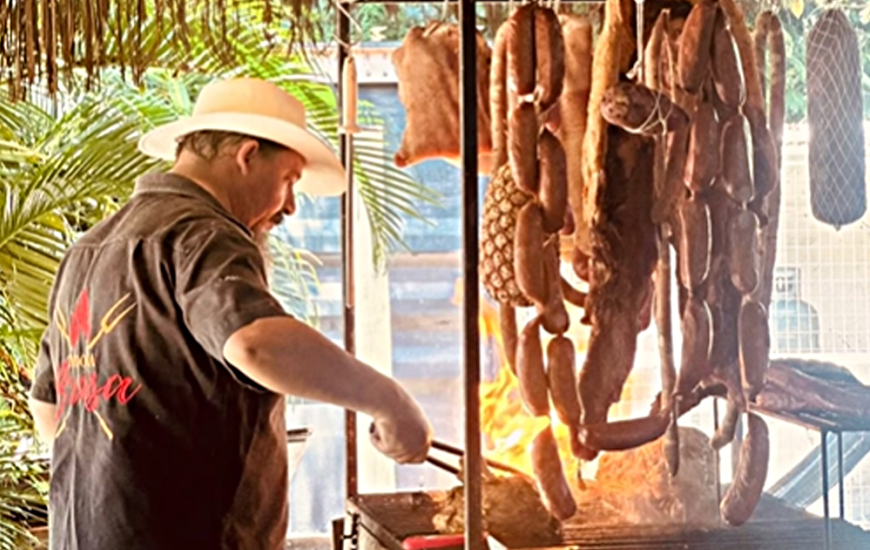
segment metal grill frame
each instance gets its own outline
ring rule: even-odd
[[[459,102],[462,204],[462,235],[463,281],[479,281],[478,264],[478,221],[480,207],[477,194],[478,171],[476,110],[472,107],[470,116],[464,105],[476,106],[476,45],[475,8],[482,0],[337,0],[336,20],[337,42],[337,82],[342,82],[344,63],[350,48],[350,15],[355,4],[378,3],[437,3],[452,2],[458,5],[460,48],[460,92]],[[481,378],[479,319],[479,284],[465,284],[462,300],[462,318],[464,438],[465,459],[463,468],[465,491],[465,550],[486,550],[482,518],[480,398],[479,394]],[[344,346],[349,353],[355,354],[353,262],[354,258],[353,235],[353,136],[342,133],[339,138],[340,160],[347,170],[348,186],[341,207],[342,247],[341,257],[344,297]],[[347,410],[345,414],[346,496],[349,502],[358,495],[358,474],[357,429],[355,412]],[[338,110],[343,114],[345,98],[338,86]],[[561,0],[572,2],[601,4],[604,0]],[[333,526],[334,536],[339,536],[337,522]],[[511,0],[489,0],[489,4]]]
[[[453,3],[458,5],[460,45],[460,91],[459,104],[461,133],[460,142],[461,164],[463,281],[479,281],[478,264],[479,208],[477,190],[478,174],[476,114],[466,114],[465,104],[476,106],[476,68],[475,5],[507,2],[511,0],[356,0],[336,0],[337,82],[342,82],[344,65],[350,49],[350,19],[354,4]],[[482,465],[479,392],[481,379],[479,316],[479,285],[465,284],[462,300],[462,358],[465,450],[464,474],[465,498],[465,550],[487,550],[482,517]],[[342,234],[341,263],[344,301],[343,312],[344,346],[349,353],[356,354],[355,315],[353,221],[354,213],[353,136],[342,132],[339,137],[339,157],[347,170],[348,186],[341,205],[341,222]],[[346,496],[352,524],[350,534],[346,533],[344,517],[333,522],[334,550],[341,550],[343,541],[349,539],[354,543],[358,540],[361,517],[367,515],[358,488],[357,422],[354,411],[345,410]],[[844,498],[842,432],[859,431],[854,427],[832,425],[824,419],[778,416],[782,419],[818,430],[822,438],[822,486],[824,505],[824,537],[826,550],[831,548],[833,530],[828,495],[829,483],[828,434],[835,434],[838,453],[840,520],[848,526],[843,517]],[[369,514],[370,527],[390,539],[391,534]],[[338,109],[343,114],[345,101],[341,88],[337,85]],[[603,4],[605,0],[560,0],[575,3]],[[401,541],[393,541],[386,550],[402,550]],[[714,421],[718,424],[718,409],[714,401]],[[638,6],[642,6],[644,0],[635,0]],[[760,413],[775,415],[756,409]]]
[[[678,547],[690,550],[817,550],[830,537],[835,548],[847,550],[866,547],[870,540],[870,534],[843,520],[832,520],[830,536],[824,525],[824,520],[801,511],[788,508],[766,495],[758,507],[759,517],[740,528],[712,525],[698,525],[686,526],[679,524],[651,525],[565,525],[562,540],[554,544],[550,541],[533,546],[511,545],[502,541],[495,541],[495,546],[500,544],[510,550],[600,550],[607,549],[638,550],[661,550]],[[353,518],[354,536],[359,548],[366,550],[404,550],[404,541],[410,536],[435,534],[431,519],[438,509],[436,503],[440,490],[358,495],[348,501],[348,515]],[[458,550],[458,545],[443,548],[443,550]]]

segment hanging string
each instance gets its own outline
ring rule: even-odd
[[[345,6],[344,0],[335,0],[334,5],[348,20],[352,28],[356,28],[358,32],[358,39],[347,42],[338,35],[337,31],[333,32],[335,42],[347,52],[342,67],[342,78],[338,81],[333,81],[330,76],[330,84],[339,89],[343,100],[342,111],[340,115],[339,133],[352,134],[358,133],[361,129],[357,124],[358,94],[357,69],[353,51],[363,39],[364,34],[362,26]]]
[[[643,83],[645,75],[644,76],[645,49],[643,44],[644,28],[643,14],[644,12],[644,0],[635,0],[636,6],[636,39],[637,61],[637,66],[638,80]]]

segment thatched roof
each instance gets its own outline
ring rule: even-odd
[[[40,82],[51,95],[57,91],[60,78],[71,76],[74,69],[84,69],[89,87],[93,83],[100,68],[112,65],[128,71],[135,81],[169,49],[192,49],[191,39],[219,53],[228,35],[234,35],[236,27],[246,23],[239,13],[253,13],[265,23],[280,23],[289,34],[291,43],[300,43],[317,35],[318,18],[310,16],[316,0],[16,0],[0,0],[0,68],[13,97],[21,97],[27,85]]]
[[[334,21],[336,0],[0,0],[0,78],[5,78],[12,97],[23,97],[26,86],[37,82],[51,94],[57,92],[59,80],[70,76],[75,69],[82,69],[89,86],[95,82],[100,69],[109,66],[120,67],[137,81],[145,69],[165,59],[167,50],[184,53],[203,47],[219,54],[226,48],[226,36],[233,36],[238,25],[250,24],[239,14],[255,14],[258,20],[280,31],[282,46],[300,53],[302,44],[335,43],[335,37],[322,31]],[[478,23],[489,35],[506,18],[510,4],[504,0],[484,4],[478,12]],[[738,0],[750,16],[760,8],[794,9],[794,3],[804,0]],[[559,4],[559,11],[594,11],[600,8],[586,2],[582,5],[568,0]],[[394,22],[406,5],[394,3],[385,5],[386,23]],[[673,3],[679,0],[647,0],[647,9],[655,10],[655,5]],[[455,14],[456,2],[448,0],[449,6],[444,15]],[[819,4],[839,4],[845,0],[818,0]],[[357,6],[380,0],[356,0],[350,5]],[[626,7],[633,8],[635,0],[625,0]],[[694,3],[700,0],[683,0]]]

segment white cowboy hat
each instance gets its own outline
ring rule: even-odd
[[[148,156],[174,161],[178,139],[189,133],[204,130],[228,131],[269,140],[292,149],[305,157],[306,165],[294,189],[313,195],[339,195],[347,189],[346,170],[328,145],[307,130],[305,109],[300,101],[274,84],[263,80],[251,78],[238,78],[212,82],[203,88],[196,102],[191,116],[153,129],[139,140],[138,149]]]

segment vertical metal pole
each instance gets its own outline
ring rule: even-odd
[[[825,546],[826,550],[830,550],[831,546],[831,531],[829,501],[829,471],[828,448],[827,444],[828,438],[828,430],[820,429],[821,441],[820,449],[821,453],[822,483],[822,491],[825,534]]]
[[[838,449],[838,469],[839,499],[839,507],[840,519],[845,520],[845,498],[844,481],[843,458],[843,436],[841,431],[837,431],[836,434]]]
[[[354,231],[353,214],[354,187],[353,182],[353,150],[352,135],[340,132],[339,137],[340,160],[347,171],[348,185],[341,207],[342,237],[342,249],[341,256],[344,305],[343,317],[344,325],[344,347],[351,354],[355,354],[355,331],[354,256],[353,235]],[[345,409],[346,499],[358,495],[358,466],[356,413]],[[336,26],[338,39],[337,50],[337,89],[339,113],[343,113],[344,97],[342,86],[344,61],[348,55],[347,47],[350,43],[350,22],[348,14],[352,7],[350,3],[340,0],[340,9],[336,10],[337,14]]]
[[[476,33],[475,0],[459,0],[460,48],[460,95],[459,114],[461,127],[463,251],[464,261],[463,270],[464,292],[462,325],[464,330],[464,349],[465,447],[464,480],[465,490],[465,550],[482,550],[486,547],[483,536],[482,515],[481,440],[480,433],[480,400],[479,396],[480,374],[479,293],[478,258],[478,216],[477,101]]]
[[[717,449],[714,453],[714,460],[717,504],[721,502],[722,498],[721,477],[721,452]],[[713,407],[713,415],[714,433],[718,431],[720,416],[719,414],[718,399],[714,397],[712,405]],[[720,510],[719,517],[720,523],[723,519],[722,514]]]

